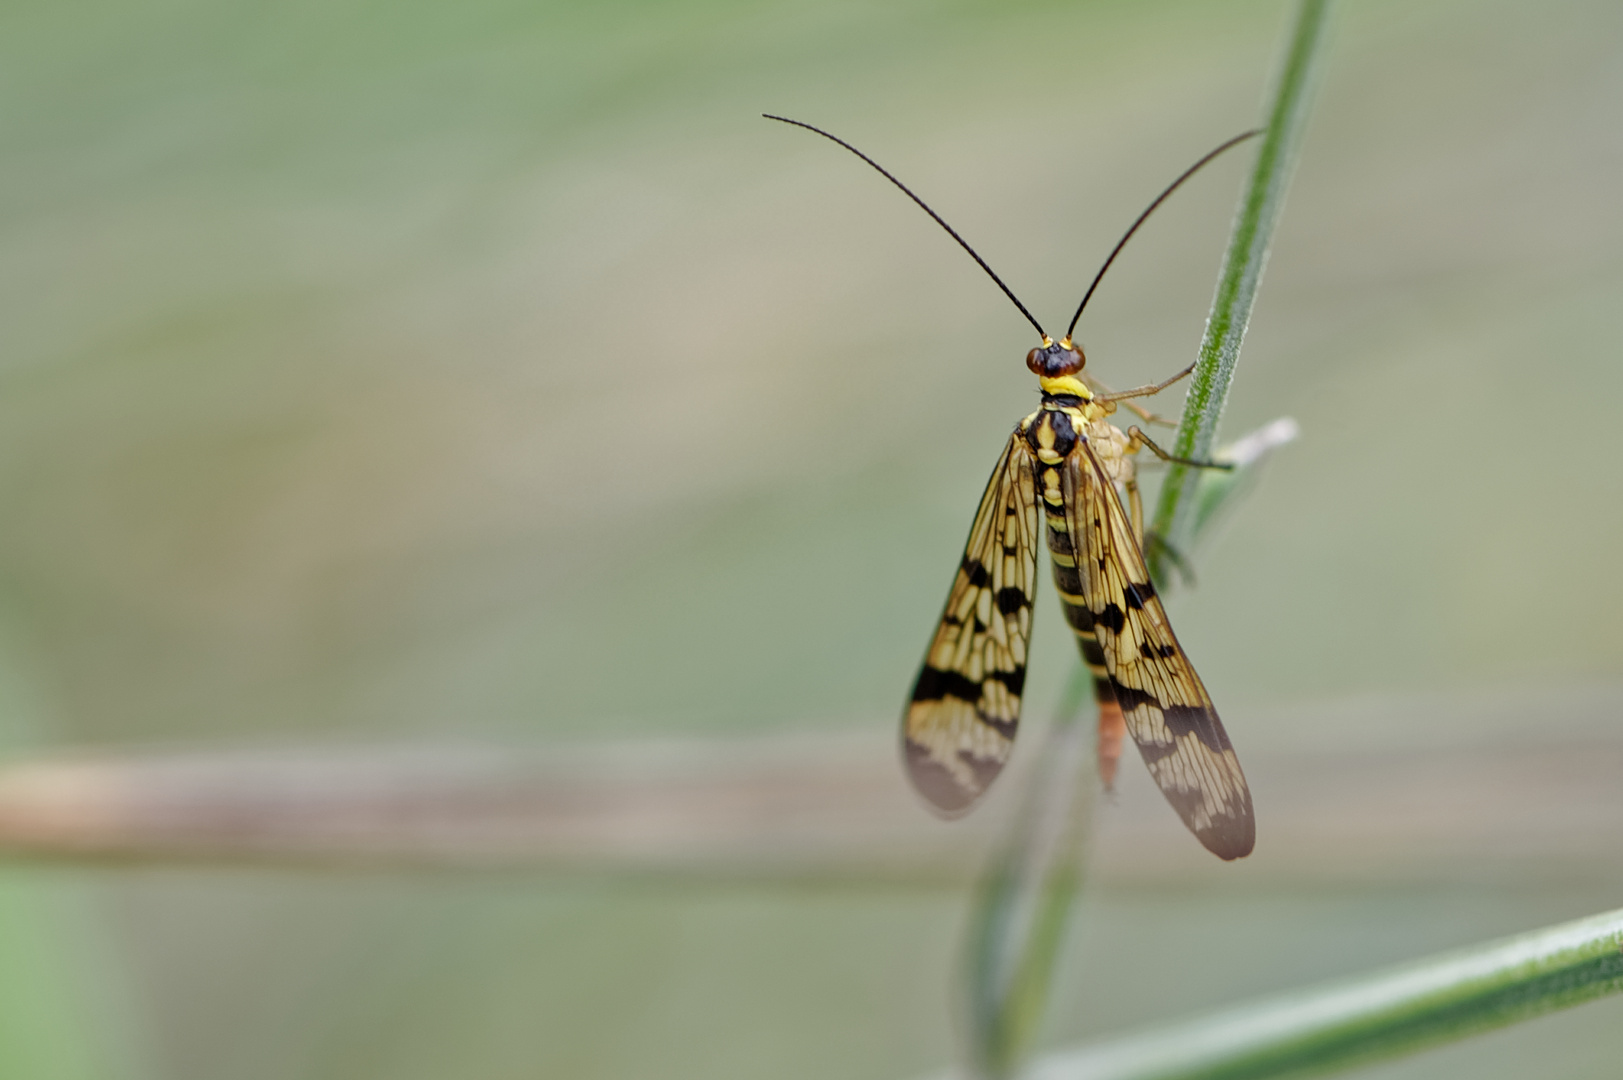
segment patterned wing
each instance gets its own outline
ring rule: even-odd
[[[1016,431],[996,465],[971,528],[969,540],[937,630],[915,684],[903,722],[903,746],[907,770],[916,789],[940,812],[951,817],[966,811],[991,783],[1009,757],[1019,720],[1035,591],[1038,530],[1032,455],[1022,436]]]
[[[1109,680],[1129,731],[1158,786],[1188,827],[1207,848],[1225,860],[1249,855],[1254,845],[1254,817],[1248,785],[1212,701],[1176,639],[1145,568],[1143,557],[1114,488],[1087,442],[1080,442],[1064,464],[1063,483],[1073,549],[1081,553],[1078,563],[1084,597],[1104,656]]]

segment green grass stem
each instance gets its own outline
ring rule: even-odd
[[[1573,1005],[1623,989],[1623,909],[1446,954],[1388,970],[1231,1009],[1203,1018],[1044,1058],[1023,1075],[1029,1080],[1256,1080],[1317,1074],[1394,1056]]]
[[[1266,126],[1254,167],[1241,199],[1175,441],[1175,455],[1198,460],[1209,458],[1273,237],[1299,151],[1315,85],[1323,65],[1330,0],[1303,0],[1298,4],[1287,47],[1268,101]],[[1200,471],[1173,465],[1162,486],[1151,530],[1180,549],[1190,540],[1193,498]],[[1157,580],[1165,580],[1166,554],[1152,545],[1150,570]]]
[[[1067,686],[1013,825],[981,880],[967,943],[965,961],[968,1049],[974,1072],[983,1077],[1005,1077],[1022,1061],[1045,1011],[1049,984],[1071,910],[1084,873],[1094,790],[1093,747],[1093,694],[1090,674],[1079,664]]]

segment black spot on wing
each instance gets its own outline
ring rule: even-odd
[[[1022,696],[1026,672],[1025,665],[1020,665],[1009,671],[991,671],[987,673],[987,679],[997,681],[1003,684],[1012,696],[1018,698]],[[1010,733],[1012,738],[1012,729]]]
[[[1124,684],[1112,676],[1112,683],[1118,699],[1124,711],[1130,713],[1146,705],[1160,712],[1165,726],[1174,738],[1193,734],[1210,750],[1217,753],[1233,749],[1215,713],[1204,706],[1176,705],[1164,705],[1152,694]]]
[[[915,702],[938,701],[950,696],[972,705],[979,701],[981,694],[980,684],[957,671],[945,671],[926,664],[921,668],[910,699]]]
[[[1165,714],[1165,708],[1158,698],[1148,692],[1123,684],[1113,676],[1112,681],[1119,702],[1125,712],[1132,712],[1146,705]]]
[[[1112,601],[1106,604],[1103,610],[1097,613],[1095,617],[1097,624],[1106,627],[1114,634],[1119,635],[1125,624],[1126,618],[1125,613],[1122,608]]]
[[[1150,599],[1154,598],[1155,594],[1154,585],[1148,582],[1140,583],[1128,582],[1125,588],[1125,598],[1129,609],[1142,610]]]
[[[1005,616],[1014,615],[1028,604],[1028,599],[1023,589],[1013,586],[1005,586],[996,593],[995,602],[998,611]]]
[[[1166,758],[1177,755],[1177,746],[1175,742],[1160,744],[1155,744],[1134,740],[1144,762],[1154,771],[1154,766]],[[1177,805],[1176,800],[1169,794],[1168,799]],[[1184,816],[1181,809],[1180,816]]]
[[[1162,707],[1163,719],[1169,731],[1175,736],[1193,735],[1212,752],[1219,753],[1233,749],[1214,711],[1201,706],[1174,705]]]

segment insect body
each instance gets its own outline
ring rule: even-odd
[[[1157,784],[1188,827],[1207,848],[1226,860],[1248,855],[1254,846],[1254,818],[1247,782],[1210,698],[1173,633],[1142,556],[1143,524],[1133,455],[1146,446],[1162,459],[1196,467],[1223,467],[1169,456],[1135,426],[1125,433],[1109,422],[1118,401],[1154,394],[1192,371],[1192,367],[1160,384],[1111,393],[1082,373],[1086,357],[1069,336],[1094,290],[1125,243],[1160,203],[1207,162],[1256,131],[1229,140],[1195,163],[1157,197],[1118,242],[1080,303],[1064,338],[1055,343],[996,274],[952,228],[896,178],[848,143],[806,123],[768,116],[816,132],[855,153],[909,196],[964,247],[1038,331],[1043,343],[1026,356],[1043,392],[1040,407],[1017,424],[988,482],[944,611],[913,688],[902,725],[904,759],[913,784],[934,808],[951,817],[969,810],[1007,762],[1019,724],[1036,587],[1039,537],[1046,541],[1062,608],[1093,678],[1100,711],[1100,771],[1107,784],[1113,778],[1124,732],[1131,735]]]
[[[949,815],[967,811],[1007,761],[1018,724],[1035,592],[1038,537],[1046,539],[1061,605],[1094,681],[1101,714],[1101,772],[1108,782],[1114,772],[1122,727],[1131,734],[1158,785],[1191,830],[1213,852],[1229,860],[1249,853],[1254,843],[1253,813],[1247,783],[1211,700],[1175,637],[1147,572],[1141,551],[1142,524],[1133,454],[1150,442],[1135,428],[1126,435],[1107,420],[1120,395],[1096,395],[1079,376],[1084,354],[1067,340],[1032,350],[1027,363],[1038,372],[1043,394],[1040,408],[1018,423],[990,479],[947,604],[917,680],[904,718],[903,739],[908,771],[916,787],[936,807]],[[1131,516],[1118,497],[1118,486],[1128,493]]]

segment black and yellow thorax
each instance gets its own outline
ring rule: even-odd
[[[1054,469],[1085,444],[1108,479],[1114,483],[1122,483],[1132,478],[1132,460],[1127,455],[1128,437],[1106,419],[1115,412],[1113,403],[1098,401],[1084,382],[1073,373],[1052,377],[1038,374],[1043,396],[1040,407],[1021,421],[1017,428],[1037,459],[1039,474]]]

